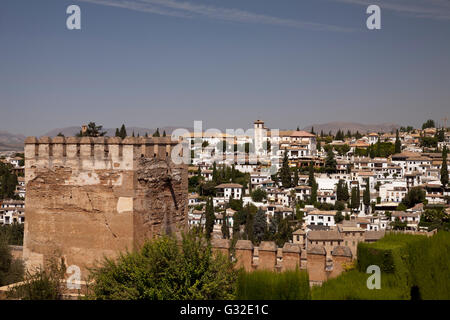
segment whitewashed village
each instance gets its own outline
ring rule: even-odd
[[[212,229],[213,238],[245,239],[257,243],[264,241],[275,241],[281,248],[285,242],[297,243],[304,249],[314,245],[324,246],[328,256],[336,245],[349,247],[355,259],[359,241],[372,242],[383,237],[386,232],[425,233],[433,230],[448,222],[450,191],[445,179],[448,179],[446,151],[450,144],[450,132],[444,128],[435,128],[433,121],[426,122],[423,129],[401,128],[393,132],[345,132],[340,130],[334,133],[294,130],[279,131],[277,136],[272,136],[264,121],[258,119],[254,124],[254,137],[222,134],[192,133],[185,137],[191,147],[192,163],[189,168],[189,225]],[[278,144],[276,155],[277,171],[274,175],[264,169],[271,165],[270,161],[249,162],[248,153],[270,152],[270,146]],[[240,155],[238,150],[244,150],[246,162],[234,160]]]
[[[274,241],[281,247],[287,242],[298,244],[304,250],[313,245],[323,245],[329,255],[335,246],[349,246],[355,259],[359,241],[374,242],[390,231],[410,233],[428,232],[445,226],[449,219],[450,187],[445,182],[448,177],[446,152],[450,144],[450,132],[444,127],[436,128],[432,119],[426,122],[423,129],[406,128],[402,127],[394,132],[319,132],[299,130],[279,130],[275,136],[261,119],[253,123],[252,135],[231,135],[224,133],[193,132],[180,138],[188,143],[192,158],[189,167],[188,223],[191,228],[198,227],[211,230],[212,238],[216,239],[251,240],[255,245],[263,241]],[[24,224],[26,217],[23,153],[4,152],[1,159],[2,171],[2,199],[0,203],[0,225]],[[271,157],[262,157],[252,162],[252,155],[266,155],[270,153]],[[266,169],[275,165],[275,174]],[[274,154],[270,149],[275,144],[278,148]]]

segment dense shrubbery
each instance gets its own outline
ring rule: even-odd
[[[8,297],[24,300],[61,300],[65,292],[66,288],[62,281],[64,278],[66,270],[65,264],[63,259],[58,259],[54,258],[47,261],[45,268],[38,268],[27,272],[22,283],[12,288],[8,293]]]
[[[239,300],[304,300],[311,299],[308,275],[306,271],[294,270],[296,271],[287,271],[279,273],[270,271],[259,271],[249,272],[241,271],[238,277],[238,281],[236,297]]]
[[[450,233],[446,232],[438,232],[435,236],[412,243],[407,244],[406,252],[408,257],[405,263],[406,267],[409,271],[409,283],[411,287],[418,287],[422,299],[450,299]]]
[[[403,234],[391,234],[372,244],[362,243],[358,244],[358,269],[343,274],[337,278],[326,282],[319,288],[314,288],[311,295],[315,299],[410,299],[416,298],[429,299],[450,299],[450,232],[439,232],[432,237]],[[366,286],[366,282],[369,276],[365,271],[369,265],[378,265],[381,270],[381,290],[369,290]]]
[[[13,198],[15,198],[15,190],[16,186],[18,183],[17,176],[13,173],[12,172],[12,168],[10,164],[5,164],[2,162],[0,162],[0,199]]]
[[[9,245],[22,245],[23,243],[24,228],[24,224],[21,224],[15,223],[13,224],[0,226],[0,238],[4,239]]]
[[[383,239],[371,244],[362,242],[358,244],[358,269],[364,273],[368,266],[373,265],[379,265],[382,272],[392,273],[396,272],[400,262],[395,259],[399,259],[406,244],[406,243],[418,241],[425,239],[425,236],[421,236],[406,234],[388,234]]]
[[[162,237],[145,243],[141,250],[121,255],[117,260],[105,259],[100,267],[92,270],[92,279],[94,283],[89,289],[88,299],[155,299],[159,300],[212,299],[232,299],[234,296],[237,273],[228,258],[220,254],[214,254],[210,246],[201,234],[197,232],[191,232],[183,236],[182,243],[177,243],[177,239],[170,237]]]
[[[367,288],[366,284],[367,280],[370,275],[356,270],[351,270],[334,279],[332,279],[322,284],[322,286],[313,287],[311,291],[312,299],[315,300],[390,300],[409,299],[409,290],[404,286],[399,286],[395,275],[391,274],[382,274],[381,279],[381,289],[377,290],[375,289],[371,290]]]
[[[22,261],[17,259],[14,259],[11,253],[11,251],[6,241],[0,236],[0,286],[2,286],[17,282],[22,280],[24,272],[24,267]]]

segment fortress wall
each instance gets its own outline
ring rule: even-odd
[[[236,262],[235,267],[238,269],[242,268],[248,272],[256,270],[266,270],[278,272],[293,270],[307,270],[309,276],[310,284],[319,285],[329,279],[339,276],[344,270],[345,265],[352,262],[352,256],[350,248],[342,246],[335,246],[329,258],[329,267],[327,270],[327,257],[325,248],[322,246],[315,246],[308,249],[308,251],[302,250],[298,244],[289,243],[285,243],[282,250],[281,260],[277,265],[277,247],[275,243],[270,241],[262,241],[259,247],[254,247],[251,241],[247,240],[238,240],[236,244],[234,257]],[[230,240],[224,239],[213,239],[211,243],[213,252],[219,252],[230,255]],[[259,255],[254,264],[254,255]]]
[[[126,249],[130,250],[140,245],[144,240],[165,232],[177,232],[187,227],[187,165],[174,165],[170,158],[171,148],[178,143],[167,138],[112,138],[68,137],[42,138],[28,137],[25,142],[25,151],[26,215],[24,241],[24,258],[28,267],[44,264],[47,259],[54,255],[62,255],[66,260],[67,265],[75,264],[83,269],[91,265],[104,256],[113,256]]]

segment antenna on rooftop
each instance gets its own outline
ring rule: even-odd
[[[445,129],[447,128],[447,124],[448,118],[446,115],[444,118],[441,118],[441,121],[443,121],[443,125]]]

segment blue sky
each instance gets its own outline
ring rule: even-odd
[[[450,0],[271,0],[87,0],[83,1],[45,0],[37,1],[1,0],[0,7],[0,129],[27,135],[40,135],[52,129],[95,121],[107,127],[117,127],[124,123],[128,126],[156,127],[167,126],[192,126],[194,120],[203,120],[206,127],[229,128],[248,128],[255,119],[262,117],[271,128],[292,128],[331,121],[353,121],[365,123],[380,123],[387,122],[418,126],[428,118],[438,120],[450,113]],[[382,12],[382,30],[371,31],[365,27],[367,4],[379,4]],[[72,3],[81,7],[82,30],[72,31],[66,29],[66,9]]]

